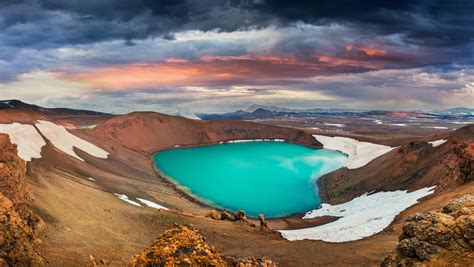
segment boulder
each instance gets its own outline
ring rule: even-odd
[[[234,221],[236,220],[233,214],[232,214],[227,211],[223,211],[221,214],[221,220],[225,220]]]
[[[245,211],[241,210],[239,210],[237,211],[233,214],[236,220],[248,221],[248,219],[245,214]]]
[[[219,211],[212,209],[214,210],[210,210],[205,216],[206,218],[210,218],[216,220],[221,220],[221,215],[217,212]]]
[[[261,228],[272,229],[268,224],[265,219],[264,214],[260,214],[259,213],[258,218],[260,222],[260,226]]]

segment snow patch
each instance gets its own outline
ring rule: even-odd
[[[419,199],[432,194],[435,186],[424,188],[409,193],[405,190],[400,190],[388,192],[380,192],[370,195],[366,193],[348,202],[338,205],[322,204],[320,209],[314,210],[307,213],[302,219],[306,219],[324,216],[329,216],[342,217],[335,221],[324,225],[308,228],[293,230],[281,230],[279,231],[285,239],[292,241],[308,239],[313,240],[320,240],[337,243],[358,240],[372,235],[382,231],[390,224],[399,213],[411,206],[417,203]]]
[[[238,140],[230,140],[225,142],[226,143],[237,143],[254,142],[284,142],[287,140],[281,139],[240,139]],[[219,144],[223,144],[224,142],[219,142]]]
[[[41,158],[41,151],[42,147],[46,145],[45,141],[35,128],[34,126],[27,124],[14,123],[10,124],[0,124],[0,132],[3,133],[8,134],[12,143],[17,145],[18,155],[21,158],[26,161],[31,161],[32,158]]]
[[[435,126],[430,128],[438,129],[447,130],[448,128],[449,127],[439,126]]]
[[[389,125],[401,127],[405,127],[409,125],[403,123],[399,123],[397,124],[389,124]]]
[[[384,123],[380,120],[374,120],[373,122],[380,125]]]
[[[428,142],[429,143],[434,147],[436,147],[448,141],[447,139],[439,139],[441,140],[437,140]]]
[[[96,181],[94,178],[90,177],[88,177],[88,180],[92,181]]]
[[[342,124],[328,123],[324,123],[324,125],[329,126],[333,126],[341,128],[346,126],[344,125],[346,124]]]
[[[463,122],[457,121],[453,121],[449,123],[458,124],[464,125],[473,124],[474,122],[465,121]]]
[[[151,208],[167,210],[169,210],[169,209],[163,206],[151,201],[145,199],[137,198],[136,199],[147,206]]]
[[[39,130],[55,147],[59,149],[65,153],[74,157],[82,161],[84,160],[81,158],[74,152],[73,147],[75,147],[93,156],[106,159],[108,157],[109,153],[93,144],[86,141],[74,135],[69,132],[62,126],[49,121],[39,120],[35,125]]]
[[[129,199],[127,195],[123,194],[114,193],[114,195],[116,195],[119,199],[124,201],[130,204],[135,206],[142,207],[139,203]]]
[[[336,150],[346,154],[348,157],[345,165],[343,165],[349,169],[354,169],[359,168],[367,164],[371,161],[389,152],[395,148],[392,147],[366,142],[359,141],[352,138],[344,137],[332,137],[320,135],[313,135],[323,146],[326,149]]]

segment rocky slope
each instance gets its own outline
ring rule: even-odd
[[[391,254],[383,261],[382,266],[417,266],[421,265],[426,266],[470,266],[474,261],[474,195],[467,194],[460,198],[451,201],[440,209],[426,213],[418,213],[407,218],[403,227],[403,231],[399,238],[399,243],[395,251]]]
[[[43,258],[37,251],[37,247],[41,242],[38,238],[38,233],[44,226],[43,221],[30,210],[27,206],[28,201],[32,200],[33,195],[25,180],[25,162],[17,156],[16,146],[11,143],[7,135],[0,134],[0,266],[7,265],[25,265],[43,263]]]
[[[469,125],[450,134],[447,138],[447,142],[439,146],[434,147],[426,141],[411,142],[396,149],[374,160],[365,166],[354,170],[342,169],[322,177],[318,182],[321,189],[322,196],[327,202],[337,203],[344,202],[369,191],[391,191],[401,189],[408,189],[412,190],[437,185],[436,192],[447,191],[467,183],[474,181],[474,125]]]
[[[94,130],[95,134],[100,137],[109,139],[113,138],[115,142],[120,143],[127,147],[149,153],[154,152],[160,149],[171,147],[177,144],[182,145],[193,145],[211,143],[216,143],[222,141],[241,139],[256,139],[265,138],[284,139],[314,146],[319,144],[310,134],[294,129],[254,123],[250,122],[216,120],[207,122],[192,120],[181,117],[171,116],[163,114],[151,112],[137,112],[125,115],[113,117],[98,125]]]

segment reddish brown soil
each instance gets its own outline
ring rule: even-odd
[[[9,123],[16,122],[21,123],[30,124],[34,123],[35,120],[43,120],[48,118],[43,114],[31,111],[8,109],[10,110],[1,110],[0,113],[0,123]]]

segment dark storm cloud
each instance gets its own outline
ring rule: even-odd
[[[110,40],[123,39],[127,45],[133,44],[133,40],[138,40],[153,37],[160,37],[166,39],[173,39],[173,32],[189,29],[210,30],[219,28],[228,31],[235,30],[244,26],[250,26],[256,23],[261,24],[256,16],[251,16],[252,11],[248,9],[242,9],[240,5],[228,3],[222,1],[162,0],[138,0],[134,1],[112,0],[95,1],[91,0],[76,1],[52,0],[26,0],[22,1],[0,1],[0,30],[9,34],[10,38],[4,38],[0,41],[4,44],[18,47],[27,46],[43,48],[65,45],[84,44]]]
[[[174,32],[188,29],[233,31],[250,27],[263,27],[273,24],[284,26],[299,21],[316,24],[324,24],[339,23],[360,28],[370,33],[385,34],[400,34],[403,42],[430,47],[462,45],[473,41],[474,31],[474,2],[469,0],[437,1],[368,1],[344,0],[340,1],[264,0],[231,0],[227,1],[215,0],[138,0],[134,1],[112,0],[97,1],[93,0],[27,0],[23,1],[1,1],[0,6],[0,28],[18,34],[1,42],[19,46],[52,45],[89,43],[107,40],[120,39],[126,40],[128,44],[133,44],[132,40],[154,37],[172,38]]]
[[[327,24],[336,22],[351,25],[355,25],[382,34],[402,34],[403,41],[426,46],[452,46],[461,45],[472,42],[474,37],[474,1],[462,0],[442,1],[444,0],[392,1],[357,0],[327,1],[305,1],[265,0],[260,4],[256,4],[255,8],[260,11],[287,21],[303,21],[309,23]]]
[[[371,1],[363,0],[302,1],[297,0],[34,0],[0,0],[0,96],[18,97],[18,90],[29,91],[32,100],[40,98],[54,106],[71,103],[73,98],[81,99],[82,103],[93,103],[92,98],[100,105],[107,105],[110,111],[129,110],[155,104],[157,110],[167,107],[174,110],[179,103],[190,106],[230,108],[237,99],[241,105],[255,99],[287,102],[318,99],[318,94],[307,97],[307,93],[316,92],[357,105],[377,103],[381,106],[407,103],[414,106],[419,103],[436,104],[464,103],[472,98],[473,91],[472,68],[474,64],[474,1],[468,0]],[[126,82],[135,81],[136,77],[150,82],[128,86]],[[58,88],[55,94],[41,93],[44,89]],[[70,87],[58,96],[64,86]]]

